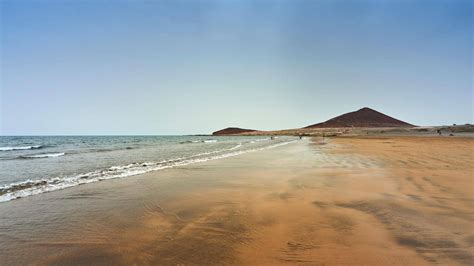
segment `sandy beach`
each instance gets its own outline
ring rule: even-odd
[[[474,252],[474,233],[473,229],[474,199],[473,192],[474,139],[441,137],[361,137],[355,138],[308,138],[283,146],[233,157],[153,172],[138,176],[95,183],[11,201],[0,204],[0,257],[3,264],[109,264],[200,265],[207,264],[271,265],[286,264],[321,265],[472,265]]]
[[[264,265],[359,266],[398,265],[474,265],[474,165],[473,20],[474,0],[402,0],[384,1],[362,0],[237,0],[150,0],[0,0],[0,266],[35,265]]]

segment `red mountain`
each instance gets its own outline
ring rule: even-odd
[[[245,129],[234,127],[230,127],[217,131],[213,132],[212,135],[225,135],[238,134],[250,132],[257,131],[255,130],[249,129]]]
[[[379,112],[369,108],[365,107],[362,109],[344,114],[328,120],[324,122],[312,125],[305,127],[306,128],[326,128],[349,127],[414,127],[414,125],[405,122],[391,117]]]

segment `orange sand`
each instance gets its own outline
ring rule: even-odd
[[[220,160],[152,173],[138,177],[94,184],[50,194],[44,197],[76,197],[85,193],[101,193],[99,198],[92,197],[83,201],[81,206],[65,201],[61,213],[68,213],[69,204],[76,205],[67,230],[62,234],[51,234],[47,239],[39,238],[25,247],[25,261],[43,264],[158,264],[162,265],[225,264],[267,265],[288,264],[329,265],[418,265],[438,263],[445,265],[473,264],[474,244],[473,218],[474,204],[473,189],[474,139],[456,138],[393,137],[389,138],[340,138],[323,141],[319,139],[302,141],[282,147]]]

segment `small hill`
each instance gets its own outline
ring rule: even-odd
[[[245,129],[234,127],[230,127],[217,131],[213,132],[212,135],[228,135],[245,133],[257,131],[255,130],[249,129]]]
[[[328,120],[324,122],[312,125],[305,127],[306,128],[327,128],[350,127],[373,127],[371,128],[380,127],[414,127],[414,125],[405,122],[391,117],[370,108],[365,107],[356,111],[347,113]]]

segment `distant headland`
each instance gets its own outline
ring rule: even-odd
[[[270,131],[265,131],[250,129],[246,129],[235,127],[230,127],[213,132],[212,135],[287,135],[310,136],[318,136],[357,135],[390,134],[442,134],[442,131],[452,133],[474,132],[474,126],[468,124],[460,126],[454,125],[450,126],[426,127],[420,127],[412,124],[392,117],[370,108],[365,107],[356,111],[350,112],[337,116],[326,121],[299,128]]]
[[[249,129],[245,129],[234,127],[230,127],[217,131],[213,132],[212,135],[221,135],[238,134],[247,133],[256,131],[257,130]]]
[[[394,118],[372,109],[367,107],[365,107],[356,111],[347,113],[328,120],[324,122],[311,125],[304,128],[326,128],[363,127],[370,128],[393,127],[414,127],[414,125],[408,123]]]

